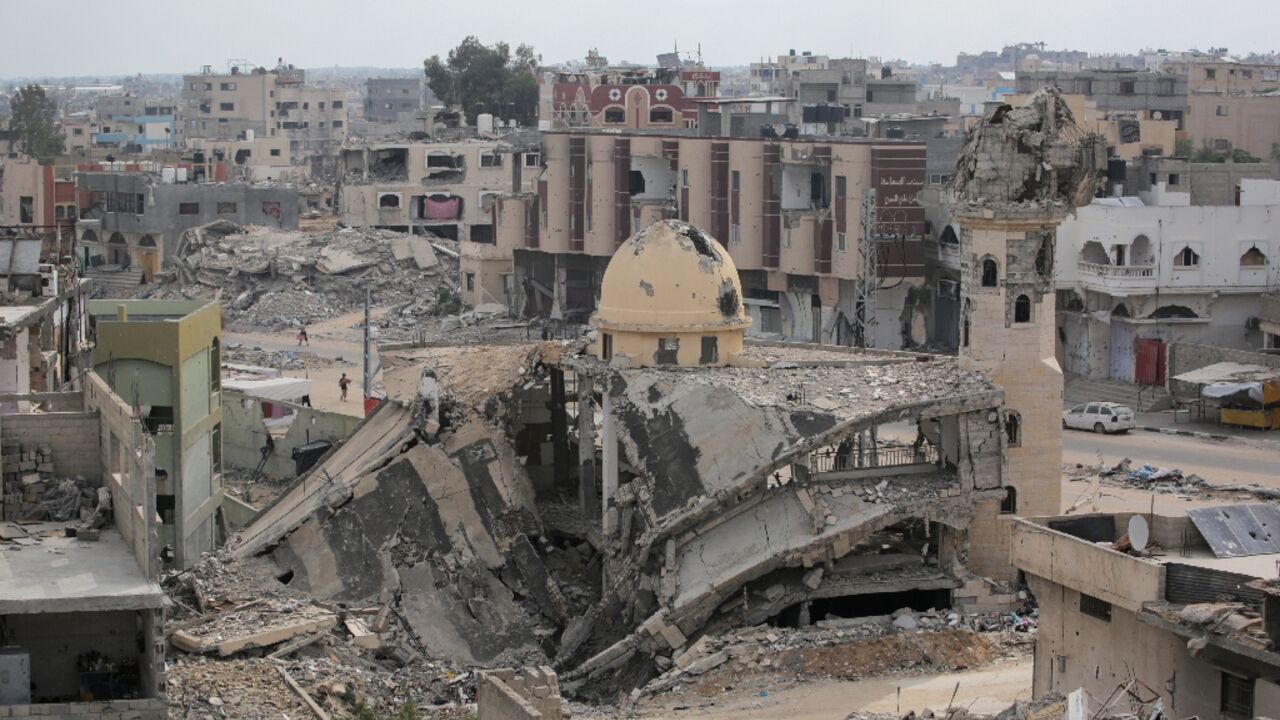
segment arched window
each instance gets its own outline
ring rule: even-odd
[[[1019,295],[1015,301],[1014,318],[1014,323],[1027,323],[1031,322],[1031,302],[1028,296],[1024,295]]]
[[[1265,266],[1267,262],[1267,256],[1254,245],[1240,257],[1240,267],[1250,267],[1248,268]]]
[[[1015,514],[1017,511],[1017,492],[1015,486],[1005,486],[1006,495],[1001,504],[1001,514]]]
[[[983,260],[982,265],[982,279],[981,283],[983,287],[996,287],[998,284],[998,267],[996,261],[992,258],[988,257]]]
[[[1017,447],[1021,445],[1020,415],[1017,411],[1006,410],[1005,431],[1007,438],[1007,445],[1010,447]]]
[[[1193,268],[1198,267],[1200,260],[1199,256],[1193,249],[1188,246],[1183,248],[1175,257],[1174,262],[1174,267],[1187,268]]]

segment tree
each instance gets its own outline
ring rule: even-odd
[[[474,36],[469,36],[443,60],[436,54],[423,63],[428,85],[436,96],[448,106],[460,106],[469,122],[474,123],[478,114],[488,113],[501,118],[514,118],[526,125],[534,124],[537,116],[538,92],[534,73],[540,61],[531,46],[523,44],[517,47],[514,56],[506,42],[487,46]]]
[[[41,86],[30,84],[17,92],[11,102],[11,117],[10,128],[18,150],[39,159],[49,159],[62,153],[64,149],[63,140],[57,124],[57,110],[56,103],[48,97]]]
[[[1193,153],[1195,149],[1193,141],[1189,138],[1183,138],[1175,141],[1175,150],[1174,154],[1176,157],[1189,158]]]

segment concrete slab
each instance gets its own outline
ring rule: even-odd
[[[32,545],[0,544],[0,615],[18,614],[148,609],[162,607],[163,595],[158,584],[148,581],[121,535],[115,529],[104,529],[96,542],[85,542],[61,536],[62,524],[50,523],[25,527],[39,543]]]

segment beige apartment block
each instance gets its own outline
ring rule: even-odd
[[[1203,143],[1220,152],[1241,149],[1265,161],[1276,158],[1280,148],[1280,91],[1269,94],[1193,94],[1190,98],[1191,109],[1186,132],[1199,148]]]
[[[304,157],[299,153],[295,165],[295,153],[291,151],[291,141],[286,135],[271,136],[256,136],[252,139],[190,138],[187,143],[188,148],[202,153],[205,177],[216,177],[215,165],[225,162],[228,168],[228,179],[249,182],[268,180],[304,180],[310,177],[310,165],[304,162]]]
[[[917,197],[925,181],[925,145],[902,141],[778,140],[568,131],[543,134],[544,169],[537,179],[536,191],[498,198],[496,246],[513,254],[517,289],[513,310],[519,314],[584,321],[595,308],[605,265],[625,238],[661,219],[682,219],[714,237],[727,249],[738,270],[754,335],[851,345],[855,307],[853,281],[858,275],[857,245],[863,191],[877,190],[877,235],[884,286],[877,295],[878,329],[871,345],[896,349],[923,341],[923,323],[917,321],[912,292],[923,276],[924,210]]]

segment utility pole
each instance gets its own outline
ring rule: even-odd
[[[362,406],[366,405],[371,391],[373,369],[371,359],[370,328],[370,305],[371,289],[366,287],[366,295],[364,305],[363,352],[362,395]]]
[[[860,214],[859,232],[857,241],[859,262],[858,274],[855,280],[855,307],[853,323],[853,344],[857,347],[871,347],[874,343],[874,331],[876,324],[876,293],[880,282],[879,253],[876,232],[876,189],[865,189],[862,195]]]

